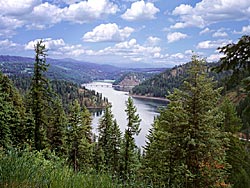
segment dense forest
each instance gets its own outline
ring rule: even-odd
[[[156,117],[147,137],[147,145],[143,148],[138,148],[135,143],[135,136],[140,134],[140,118],[131,96],[126,103],[127,127],[123,134],[113,115],[109,103],[105,104],[105,111],[99,123],[98,135],[92,134],[91,115],[87,108],[88,103],[82,99],[90,97],[84,88],[79,88],[65,82],[51,81],[45,76],[49,66],[46,61],[47,51],[42,40],[35,45],[35,56],[33,72],[30,81],[25,81],[30,86],[22,90],[18,89],[21,82],[0,73],[0,187],[89,187],[101,187],[105,188],[122,187],[161,187],[170,188],[186,187],[190,188],[219,187],[228,187],[239,188],[250,187],[250,164],[248,136],[250,111],[250,36],[243,36],[237,44],[229,44],[220,48],[219,51],[225,55],[213,69],[214,73],[219,72],[230,71],[230,74],[224,85],[231,83],[236,86],[237,102],[231,100],[236,98],[228,88],[221,94],[223,90],[209,75],[208,67],[206,61],[194,55],[186,70],[187,75],[178,88],[174,89],[167,97],[170,101],[166,109],[161,109],[160,115]],[[101,95],[95,95],[95,100],[103,101]],[[240,134],[247,137],[239,138],[241,129],[245,131]],[[70,90],[76,90],[73,97]]]
[[[145,80],[138,85],[136,86],[132,89],[131,94],[133,94],[145,96],[158,97],[165,98],[169,93],[173,92],[174,88],[179,88],[183,82],[188,76],[188,70],[191,65],[191,62],[185,64],[173,67],[172,69],[167,69],[163,72],[160,74],[155,75],[150,78]],[[209,77],[213,77],[216,81],[219,81],[218,84],[222,84],[223,79],[230,75],[230,71],[217,73],[216,73],[210,70],[217,65],[219,64],[217,63],[207,63],[207,69],[204,71],[207,71]]]

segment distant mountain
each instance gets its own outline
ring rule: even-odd
[[[91,63],[86,62],[82,62],[71,59],[54,59],[48,58],[46,62],[50,65],[47,74],[51,79],[59,79],[71,81],[78,83],[82,83],[89,82],[93,80],[104,79],[114,79],[119,75],[122,70],[120,68],[108,65],[102,65]],[[25,57],[13,56],[6,56],[0,55],[0,70],[5,74],[9,75],[9,76],[13,75],[20,76],[29,76],[33,74],[34,59]]]
[[[106,79],[111,80],[115,80],[127,72],[149,72],[153,71],[160,72],[164,70],[163,68],[123,68],[105,64],[102,65],[93,63],[78,61],[70,58],[64,59],[55,59],[47,58],[47,63],[50,65],[48,70],[47,75],[50,79],[54,79],[72,81],[76,83],[85,83],[90,82],[94,80],[102,80]],[[31,76],[33,73],[34,62],[34,58],[16,56],[0,55],[0,71],[7,75],[12,76],[24,77]]]

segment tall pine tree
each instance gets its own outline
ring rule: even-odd
[[[49,108],[48,103],[49,94],[48,91],[49,83],[44,74],[45,74],[49,65],[46,62],[47,51],[44,44],[42,40],[38,41],[34,47],[35,49],[35,53],[34,74],[32,80],[31,86],[31,90],[30,92],[32,101],[31,102],[31,106],[32,112],[34,116],[35,127],[34,130],[34,142],[35,148],[36,150],[40,150],[45,149],[48,145],[47,137],[46,132],[48,124],[48,121],[46,113],[47,108]]]
[[[122,156],[123,160],[122,171],[123,177],[125,180],[129,180],[136,171],[137,169],[138,160],[137,155],[137,145],[136,147],[134,136],[138,135],[140,132],[140,128],[139,128],[141,120],[139,117],[139,114],[135,113],[137,112],[136,106],[135,108],[133,101],[131,97],[129,97],[127,102],[126,100],[126,107],[125,111],[127,114],[127,123],[128,121],[127,127],[125,130],[125,132],[122,145]]]
[[[68,158],[69,162],[73,167],[75,171],[83,170],[85,169],[86,170],[92,167],[92,160],[93,156],[92,151],[91,128],[91,124],[90,117],[90,113],[86,110],[88,109],[81,110],[80,104],[79,104],[77,100],[75,100],[71,106],[70,109],[68,121],[67,132],[67,144]]]
[[[113,119],[113,115],[111,109],[111,105],[107,105],[109,106],[106,106],[104,114],[100,121],[99,128],[98,126],[99,133],[99,137],[98,141],[99,151],[103,150],[104,158],[105,168],[111,173],[115,175],[119,174],[120,166],[120,157],[121,137],[121,132],[117,123],[116,120]]]
[[[161,112],[160,116],[156,121],[149,137],[149,142],[145,148],[146,152],[143,169],[152,173],[154,175],[148,174],[150,180],[154,181],[159,187],[183,187],[194,188],[227,186],[224,181],[226,177],[228,164],[225,160],[226,150],[228,140],[220,126],[223,120],[223,114],[218,110],[219,89],[214,89],[214,84],[211,78],[209,78],[206,72],[205,61],[199,60],[194,56],[192,61],[188,79],[185,81],[181,90],[176,90],[169,96],[170,102],[167,109]]]

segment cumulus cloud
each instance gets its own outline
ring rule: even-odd
[[[65,46],[65,43],[63,39],[59,39],[45,38],[47,39],[43,39],[45,47],[47,48],[45,49],[52,50],[56,50],[60,47]],[[25,49],[28,50],[33,50],[35,45],[36,45],[37,42],[41,40],[42,39],[38,39],[31,41],[26,44],[25,45]]]
[[[215,54],[211,54],[208,58],[207,56],[207,61],[210,62],[215,62],[220,61],[218,60],[224,56],[224,54],[221,54],[217,53]]]
[[[222,39],[214,41],[209,40],[203,41],[199,43],[198,42],[197,48],[200,49],[211,49],[215,48],[217,49],[219,47],[224,46],[232,42],[231,40],[223,40],[225,39],[221,40]]]
[[[25,0],[19,1],[21,0],[7,0],[9,1],[4,0],[0,0],[0,14],[8,16],[19,16],[25,14],[26,14],[32,11],[34,7],[40,4],[42,2],[39,0]]]
[[[122,41],[129,37],[134,30],[134,29],[130,27],[120,28],[119,28],[117,24],[113,23],[110,23],[106,24],[102,24],[94,28],[91,32],[87,32],[83,37],[83,40],[87,42],[103,42],[110,41],[108,42]]]
[[[95,55],[102,56],[109,56],[111,55],[120,57],[120,59],[124,59],[132,61],[141,61],[146,62],[151,61],[158,61],[163,58],[164,58],[164,56],[161,52],[161,48],[157,46],[147,46],[141,45],[137,43],[136,39],[132,39],[130,40],[118,43],[113,46],[107,47],[103,49],[96,52]]]
[[[74,22],[82,24],[82,23],[86,23],[96,19],[101,19],[101,18],[110,14],[114,14],[119,10],[118,6],[108,0],[89,0],[87,1],[82,1],[78,3],[72,4],[67,7],[63,9],[63,19]]]
[[[56,6],[48,3],[49,2],[45,2],[45,3],[39,5],[35,7],[31,13],[30,18],[26,18],[28,19],[27,21],[31,23],[26,26],[29,29],[43,29],[47,27],[48,26],[50,26],[60,22],[62,20],[61,13],[62,15],[62,10]]]
[[[0,30],[2,35],[9,33],[14,34],[14,30],[21,27],[25,27],[29,29],[44,29],[60,22],[64,21],[83,24],[83,23],[87,23],[98,19],[102,19],[111,14],[115,14],[119,9],[117,5],[112,2],[108,0],[96,0],[76,1],[72,0],[67,6],[61,7],[55,4],[50,4],[54,2],[53,1],[41,3],[43,2],[40,0],[22,0],[24,1],[16,0],[7,0],[9,1],[0,0]]]
[[[20,27],[22,27],[23,23],[24,22],[14,18],[11,18],[3,16],[0,15],[0,36],[5,35],[6,37],[10,37],[11,36],[15,33],[14,30]]]
[[[241,30],[242,31],[234,31],[235,34],[240,34],[245,35],[243,34],[248,35],[250,35],[250,25],[246,26],[243,26]]]
[[[142,0],[140,1],[139,1],[132,3],[131,8],[127,9],[126,11],[121,17],[126,20],[131,21],[153,19],[155,19],[155,14],[160,11],[159,9],[155,7],[153,3],[149,2],[146,3]]]
[[[2,54],[9,54],[10,51],[14,51],[16,52],[21,50],[22,48],[23,50],[23,46],[12,41],[8,39],[3,39],[5,40],[0,40],[0,49]]]
[[[214,32],[212,36],[215,37],[226,37],[229,35],[225,32],[221,31],[216,31],[215,34]]]
[[[14,42],[9,40],[10,39],[4,39],[6,40],[1,40],[0,42],[0,46],[1,48],[5,48],[8,47],[6,48],[15,47],[19,45],[15,43]]]
[[[168,43],[170,43],[183,39],[187,38],[188,36],[189,35],[178,32],[175,32],[173,33],[169,33],[167,36]]]
[[[147,38],[147,42],[145,42],[149,45],[155,46],[156,45],[161,41],[161,39],[157,37],[155,37],[151,36]]]
[[[172,13],[175,16],[179,16],[180,21],[170,27],[177,29],[177,28],[194,27],[200,27],[202,28],[213,23],[222,22],[220,21],[241,20],[249,20],[250,14],[250,1],[248,0],[240,0],[236,1],[228,0],[202,0],[202,1],[198,3],[193,7],[189,5],[186,5],[182,4],[174,9]]]
[[[206,28],[202,30],[202,32],[201,30],[199,34],[201,35],[206,34],[212,32],[209,28]]]

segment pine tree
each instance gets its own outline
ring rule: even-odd
[[[4,98],[3,93],[0,93],[0,148],[6,149],[7,148],[11,147],[12,143],[11,142],[11,134],[10,125],[12,118],[13,114],[12,116],[13,105],[12,107],[11,104],[5,101]]]
[[[121,153],[120,154],[121,146],[121,132],[119,126],[116,121],[115,119],[113,122],[113,125],[111,126],[109,131],[110,137],[109,137],[107,145],[109,145],[110,149],[110,151],[109,158],[110,156],[109,163],[109,171],[113,173],[115,175],[119,175],[120,171]]]
[[[237,115],[235,106],[226,98],[222,103],[220,107],[220,109],[224,114],[224,121],[222,125],[222,129],[228,132],[228,137],[230,140],[226,158],[227,162],[231,165],[230,173],[228,178],[228,182],[235,188],[248,187],[250,187],[250,158],[246,149],[245,150],[245,145],[238,137],[238,132],[240,131],[241,127],[242,124],[240,119]]]
[[[23,131],[25,123],[24,119],[25,117],[25,110],[23,102],[21,97],[17,90],[13,85],[13,84],[7,76],[2,75],[2,73],[0,73],[0,86],[1,108],[1,112],[2,114],[0,118],[1,120],[1,130],[1,134],[2,142],[5,142],[5,147],[9,146],[15,147],[19,147],[23,146],[25,141],[23,137]]]
[[[106,106],[104,114],[100,121],[99,127],[98,128],[99,132],[99,136],[98,145],[101,152],[102,149],[104,156],[105,168],[110,172],[115,175],[119,174],[120,164],[120,158],[121,132],[117,123],[116,120],[113,120],[113,115],[111,109],[111,105],[107,105],[109,106]]]
[[[140,132],[140,127],[139,129],[141,119],[139,118],[139,114],[136,114],[137,110],[135,106],[131,97],[129,97],[127,102],[126,103],[126,107],[125,111],[127,114],[127,119],[128,123],[127,125],[127,129],[125,129],[125,132],[123,140],[123,149],[122,153],[123,163],[123,178],[126,180],[130,179],[132,175],[136,170],[136,162],[138,162],[136,159],[136,151],[137,145],[136,147],[134,136],[139,134]]]
[[[56,155],[61,156],[65,155],[66,153],[66,140],[65,142],[66,136],[67,120],[66,115],[62,106],[62,103],[58,98],[54,100],[53,107],[53,112],[51,116],[48,134],[48,139],[50,143],[51,150],[55,152]]]
[[[187,81],[185,81],[181,90],[176,90],[169,96],[170,102],[166,110],[162,111],[159,118],[156,121],[149,137],[149,142],[145,148],[146,152],[144,163],[144,169],[152,172],[154,176],[148,175],[160,187],[187,187],[191,188],[225,186],[226,170],[228,165],[225,159],[227,143],[227,139],[225,134],[220,127],[223,117],[218,108],[219,93],[220,89],[214,89],[214,82],[207,76],[205,67],[203,61],[194,56],[192,60],[189,76]]]
[[[46,108],[49,108],[48,101],[49,96],[48,91],[49,83],[47,79],[45,78],[44,73],[47,71],[48,65],[46,62],[47,51],[44,44],[42,40],[38,41],[34,47],[35,49],[35,53],[34,74],[32,79],[31,88],[31,96],[32,100],[31,105],[32,111],[34,115],[35,128],[34,131],[34,141],[35,149],[40,150],[45,149],[47,146],[47,139],[46,132],[48,124],[48,120],[46,114]]]
[[[70,111],[68,121],[69,119],[67,130],[67,138],[68,154],[68,158],[69,162],[73,167],[75,171],[87,169],[91,167],[92,159],[92,143],[90,139],[91,127],[89,123],[90,122],[85,120],[90,118],[91,117],[86,117],[86,112],[82,111],[79,104],[77,100],[75,100],[70,108]],[[89,112],[88,113],[90,116]]]

